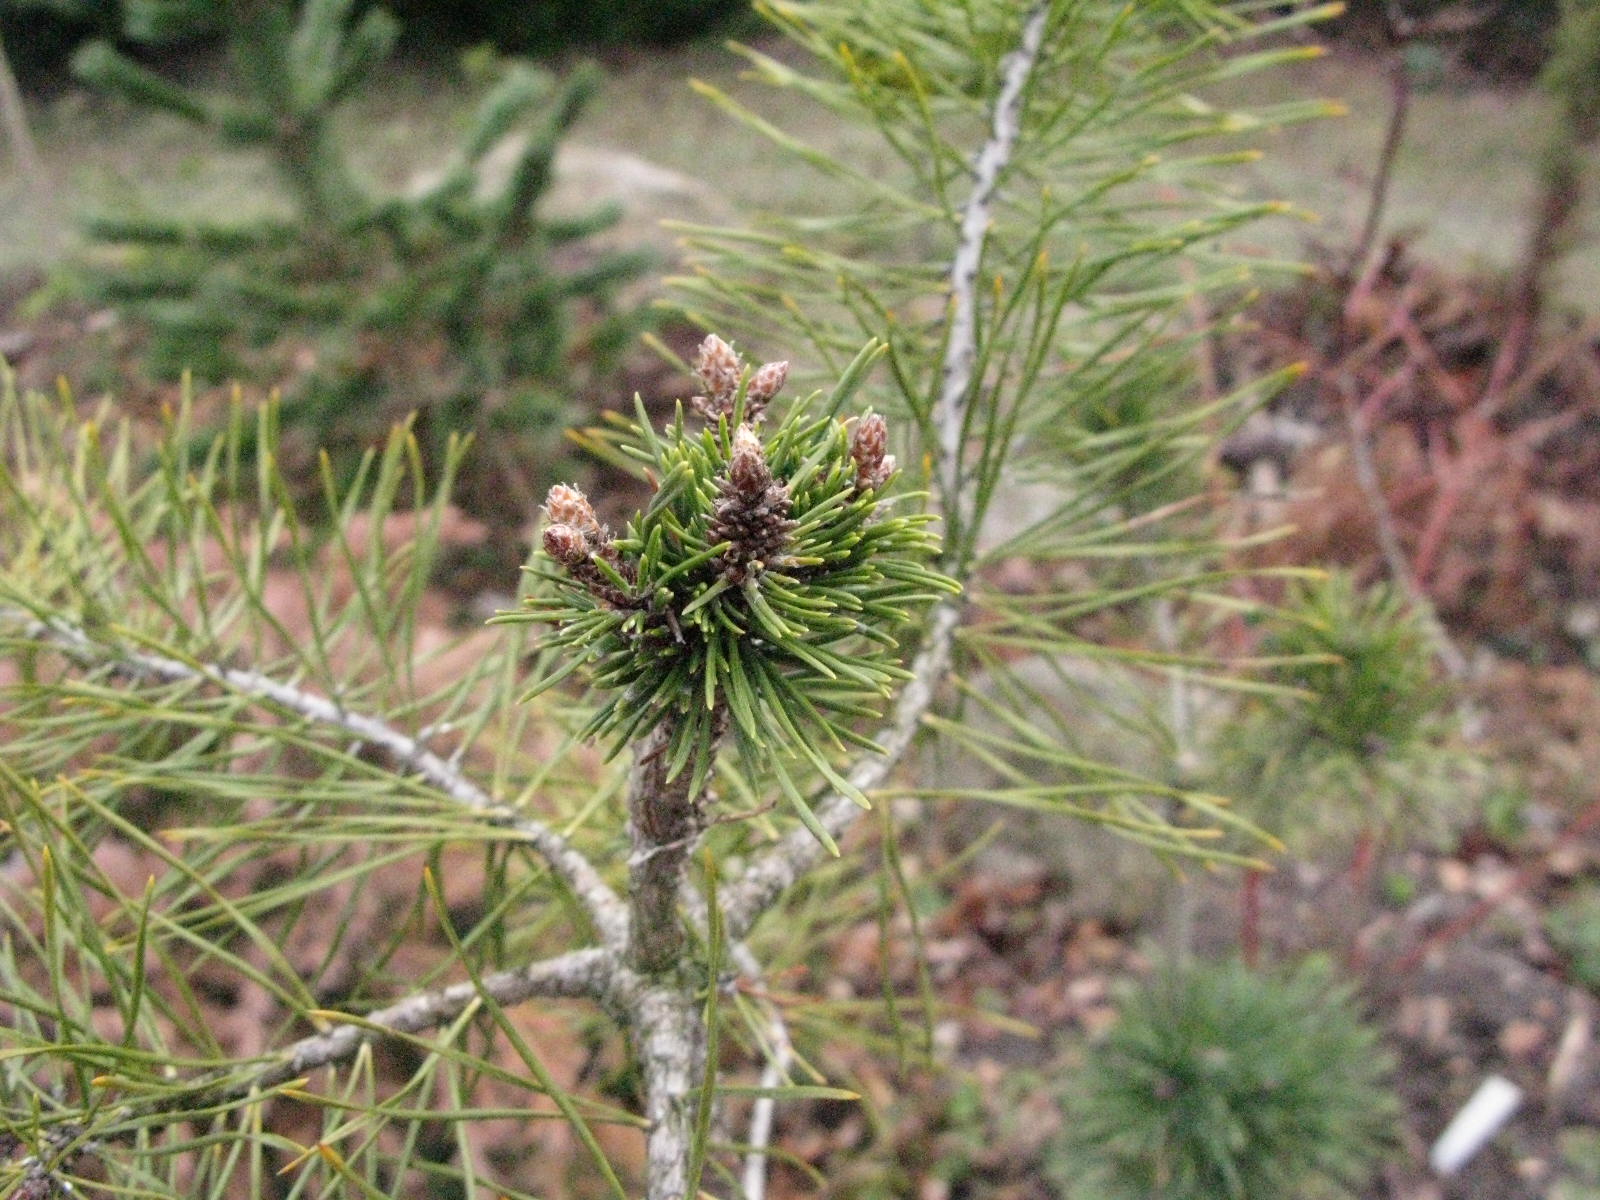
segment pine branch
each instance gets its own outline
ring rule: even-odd
[[[706,1163],[729,976],[759,984],[761,966],[741,941],[764,912],[826,859],[860,815],[864,792],[884,789],[951,683],[964,611],[948,575],[972,575],[981,525],[1014,450],[1058,468],[1052,434],[1073,447],[1057,510],[1011,541],[1045,557],[1101,550],[1111,513],[1129,530],[1163,510],[1128,500],[1142,472],[1164,480],[1168,451],[1198,419],[1154,406],[1115,407],[1125,395],[1166,394],[1155,287],[1167,257],[1252,215],[1245,207],[1155,239],[1165,208],[1144,223],[1142,190],[1117,207],[1110,191],[1140,179],[1158,184],[1155,151],[1216,129],[1184,120],[1140,134],[1139,122],[1188,78],[1103,73],[1116,104],[1098,94],[1101,63],[1093,6],[1034,0],[987,13],[980,40],[927,7],[888,5],[864,15],[884,27],[926,15],[928,44],[949,44],[952,60],[919,71],[908,51],[903,78],[841,48],[847,82],[816,88],[871,115],[938,204],[884,187],[895,203],[861,227],[903,233],[909,220],[941,227],[913,262],[872,269],[805,237],[742,244],[735,273],[762,278],[755,292],[708,272],[703,292],[716,303],[799,321],[831,370],[842,348],[875,338],[843,371],[821,417],[807,417],[803,403],[763,436],[756,414],[783,380],[775,362],[746,375],[731,348],[713,337],[700,367],[709,431],[654,430],[647,416],[615,446],[650,463],[658,497],[615,537],[574,488],[551,489],[537,587],[518,619],[550,625],[546,644],[577,656],[536,685],[549,688],[578,669],[610,695],[583,733],[634,752],[627,802],[631,848],[624,894],[558,831],[518,811],[397,724],[422,717],[348,712],[331,669],[316,681],[333,699],[252,669],[190,658],[188,651],[84,618],[57,620],[44,599],[0,605],[0,628],[26,657],[30,643],[135,691],[197,693],[206,711],[260,707],[270,734],[330,753],[352,740],[384,760],[377,786],[440,792],[430,819],[489,825],[529,844],[584,905],[603,945],[407,997],[366,1015],[313,1012],[323,1033],[152,1089],[108,1111],[117,1137],[197,1118],[206,1107],[246,1106],[316,1069],[354,1062],[365,1046],[454,1023],[536,996],[587,997],[627,1029],[642,1087],[648,1200],[688,1200]],[[713,856],[702,896],[684,869],[708,822],[701,806],[723,742],[739,763],[726,777],[742,791],[778,784],[801,823],[763,850],[737,829],[716,847],[748,854],[743,872],[723,885]],[[882,348],[920,448],[946,533],[937,571],[930,513],[877,506],[895,470],[882,415],[843,416],[863,373]],[[793,1053],[781,1010],[757,989],[743,1016],[765,1061],[743,1166],[745,1195],[761,1200],[775,1100],[783,1094]],[[1088,597],[1025,597],[1006,618],[1040,657],[1067,646],[1073,605],[1108,606],[1152,595],[1150,583],[1115,576]],[[1088,156],[1065,206],[1037,186],[1049,164],[1034,161],[1065,147]],[[793,269],[798,295],[771,306],[767,267]],[[845,751],[892,704],[870,751],[844,770]],[[908,672],[892,632],[924,619]],[[858,14],[825,5],[818,47]],[[1131,19],[1106,6],[1106,62]],[[169,605],[153,580],[146,588],[181,623],[187,576]],[[30,510],[29,545],[50,545],[44,513]],[[192,752],[182,769],[204,772],[228,750]],[[200,860],[194,882],[207,885],[232,859]],[[1149,27],[1151,54],[1170,44],[1164,16]],[[155,893],[136,914],[165,913],[178,897]],[[1043,87],[1071,63],[1073,77],[1060,100]],[[518,180],[538,182],[545,163],[537,146]],[[369,1191],[397,1176],[374,1154]],[[1080,770],[1069,754],[1040,755],[1051,769]],[[84,892],[69,876],[42,900]],[[244,915],[241,926],[268,939],[278,930]],[[12,596],[50,595],[22,575]],[[387,560],[374,560],[372,590],[382,596]],[[449,693],[462,706],[481,693],[468,682]],[[316,1003],[302,990],[286,1010],[306,1014]],[[299,880],[291,899],[309,897],[321,880]],[[982,659],[985,632],[958,646]],[[426,203],[448,209],[453,182]],[[899,303],[931,293],[943,308]],[[901,118],[926,131],[899,139]],[[85,950],[102,948],[85,921]],[[454,1051],[440,1045],[427,1070]]]
[[[616,960],[609,951],[594,948],[570,952],[517,969],[484,976],[480,987],[469,981],[413,995],[329,1031],[288,1045],[255,1074],[229,1082],[205,1096],[207,1103],[218,1103],[275,1087],[316,1069],[348,1062],[361,1048],[385,1037],[418,1033],[450,1023],[482,998],[501,1006],[516,1005],[533,998],[603,998],[611,984]],[[205,1106],[189,1096],[184,1106],[191,1110]]]
[[[946,523],[946,552],[967,557],[954,543],[958,537],[971,544],[968,522],[974,505],[964,486],[963,454],[976,365],[979,268],[992,220],[992,209],[1000,179],[1012,157],[1020,130],[1024,93],[1039,56],[1051,6],[1041,2],[1028,13],[1017,47],[1005,61],[988,137],[973,161],[974,186],[962,212],[959,240],[951,260],[948,330],[939,376],[942,384],[934,414],[939,440],[935,478],[939,480]],[[904,685],[888,727],[875,739],[885,752],[864,757],[848,775],[849,782],[862,793],[880,786],[907,751],[951,663],[955,631],[960,623],[961,605],[953,599],[943,601],[929,613],[927,637],[911,668],[913,678]],[[804,828],[791,832],[762,855],[723,893],[729,938],[742,939],[758,917],[805,874],[825,860],[826,851],[820,840]],[[860,806],[841,790],[815,807],[819,824],[836,840],[860,816]]]
[[[765,1200],[768,1154],[776,1108],[776,1097],[770,1093],[787,1082],[788,1070],[793,1057],[793,1046],[781,1008],[767,999],[758,997],[758,1005],[767,1024],[764,1049],[768,1059],[760,1077],[760,1087],[768,1091],[756,1099],[752,1108],[742,1182],[745,1200]],[[762,983],[761,965],[745,943],[735,942],[729,945],[729,957],[746,981],[759,988]]]
[[[1001,85],[994,104],[990,134],[973,161],[974,184],[962,211],[958,239],[948,277],[950,295],[947,333],[934,418],[939,434],[939,478],[945,515],[947,547],[955,547],[958,541],[971,542],[968,526],[973,509],[972,491],[964,486],[963,460],[978,348],[978,289],[980,268],[992,221],[992,211],[998,184],[1013,155],[1020,130],[1026,88],[1038,59],[1051,5],[1040,2],[1028,13],[1018,45],[1003,65]]]
[[[399,768],[410,771],[466,809],[480,814],[528,842],[581,901],[607,946],[619,950],[626,942],[628,918],[622,902],[589,861],[564,838],[539,820],[519,814],[471,780],[459,767],[383,720],[346,709],[337,702],[250,670],[200,662],[189,663],[171,657],[109,644],[65,621],[39,619],[20,610],[0,610],[0,620],[17,625],[28,640],[54,647],[82,666],[105,666],[130,679],[168,682],[203,681],[344,732],[385,752]]]
[[[262,1094],[321,1068],[349,1063],[364,1048],[388,1037],[416,1034],[448,1024],[484,998],[503,1008],[535,998],[605,999],[615,977],[615,958],[610,951],[591,948],[561,955],[512,970],[410,996],[360,1017],[334,1018],[337,1027],[288,1045],[253,1070],[200,1079],[181,1091],[127,1103],[99,1123],[102,1129],[114,1130],[123,1121],[135,1121],[143,1128],[154,1114],[168,1114],[173,1121],[189,1120],[190,1114]]]

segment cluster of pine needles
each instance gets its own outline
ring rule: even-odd
[[[581,736],[605,740],[613,752],[650,733],[665,743],[669,780],[690,771],[690,794],[699,794],[724,742],[730,738],[747,773],[771,774],[809,828],[831,848],[833,842],[813,817],[795,768],[808,766],[830,785],[866,804],[834,762],[848,747],[877,748],[858,728],[908,675],[895,631],[910,624],[919,607],[959,588],[930,564],[939,547],[928,513],[900,511],[918,493],[894,492],[895,466],[882,417],[869,413],[849,420],[838,415],[878,347],[864,349],[824,403],[818,395],[794,404],[768,435],[761,432],[766,407],[787,374],[783,363],[747,371],[726,344],[713,337],[702,346],[697,371],[709,394],[693,398],[706,423],[695,430],[680,402],[673,420],[658,433],[643,410],[609,434],[614,448],[643,467],[655,494],[617,536],[601,524],[583,493],[561,484],[550,491],[541,551],[530,568],[537,581],[522,610],[499,618],[549,623],[547,669],[532,690],[542,692],[582,668],[601,700]]]

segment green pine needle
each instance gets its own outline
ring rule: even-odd
[[[806,819],[805,804],[789,764],[806,763],[837,787],[850,790],[823,753],[851,736],[843,724],[878,714],[897,682],[907,677],[895,635],[931,600],[957,592],[958,585],[929,564],[940,546],[926,514],[891,512],[882,488],[858,487],[851,447],[852,423],[836,416],[817,417],[801,402],[763,441],[764,460],[775,482],[788,488],[788,526],[781,555],[741,572],[730,566],[731,540],[713,533],[718,500],[732,467],[738,439],[729,416],[699,431],[690,427],[681,408],[664,430],[655,431],[641,418],[621,430],[597,433],[622,453],[643,463],[659,487],[650,502],[576,574],[544,551],[529,569],[535,583],[523,609],[498,619],[548,624],[542,645],[563,652],[533,691],[552,686],[582,664],[594,689],[607,693],[585,733],[608,740],[612,752],[655,727],[674,729],[670,775],[710,759],[726,723],[746,759],[763,761]],[[873,356],[870,345],[846,373],[857,373]]]

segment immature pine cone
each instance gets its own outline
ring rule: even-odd
[[[554,523],[546,526],[543,532],[543,546],[548,555],[571,570],[587,563],[592,553],[591,545],[579,529],[568,523]]]
[[[729,344],[715,334],[709,334],[700,345],[695,366],[695,372],[705,388],[705,394],[692,397],[691,404],[698,413],[713,421],[719,416],[731,414],[743,367],[742,360]]]
[[[897,468],[895,457],[885,453],[887,442],[886,423],[881,415],[871,414],[860,418],[852,432],[850,443],[850,455],[857,468],[855,487],[860,491],[880,489],[895,472]]]
[[[741,426],[735,435],[727,476],[719,484],[719,494],[709,532],[712,542],[732,541],[732,547],[723,555],[724,575],[732,582],[741,583],[750,575],[780,560],[796,522],[789,518],[790,500],[787,486],[774,480],[759,439],[748,426]]]
[[[607,533],[600,524],[593,508],[586,496],[578,489],[569,485],[558,483],[551,487],[544,508],[546,519],[550,525],[569,525],[598,547],[609,540]]]
[[[590,503],[581,491],[564,483],[551,487],[544,508],[548,523],[543,531],[542,542],[545,552],[564,567],[571,577],[581,583],[602,602],[618,608],[634,606],[634,599],[615,585],[594,563],[595,556],[603,557],[623,578],[633,582],[634,566],[621,559],[613,546],[609,531],[601,525]]]
[[[787,378],[789,365],[787,361],[765,363],[752,374],[746,393],[746,419],[753,424],[759,421],[771,401],[781,390]]]

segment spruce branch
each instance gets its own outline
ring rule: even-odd
[[[414,774],[465,809],[482,815],[528,843],[583,904],[606,945],[618,949],[626,942],[627,916],[621,901],[588,860],[557,832],[538,820],[516,812],[469,778],[459,767],[385,721],[346,708],[338,702],[248,669],[178,659],[97,639],[85,629],[58,618],[42,619],[18,609],[0,610],[0,621],[12,626],[24,639],[54,648],[81,666],[106,668],[134,681],[206,682],[317,724],[338,729],[387,754],[397,766]]]

